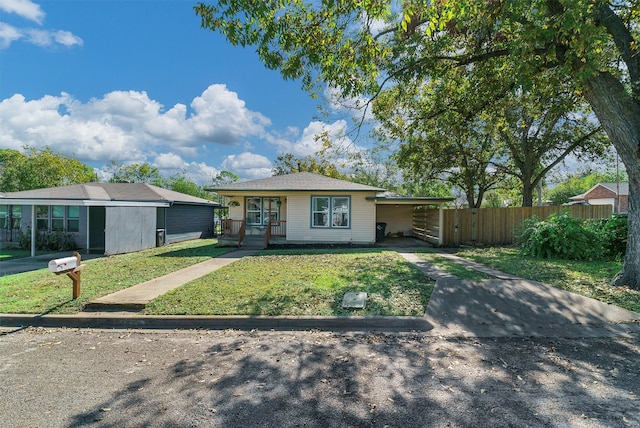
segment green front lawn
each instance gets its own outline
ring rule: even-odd
[[[148,280],[161,276],[225,253],[233,249],[216,247],[217,239],[189,241],[132,253],[84,261],[88,268],[82,271],[81,294],[80,299],[72,300],[72,281],[65,275],[54,275],[46,269],[0,277],[0,313],[57,313],[64,314],[75,313],[82,310],[84,304],[97,298]]]
[[[367,249],[351,251],[281,251],[277,253],[266,251],[255,257],[248,257],[171,291],[150,303],[145,312],[151,314],[245,315],[303,315],[307,316],[372,315],[423,316],[426,310],[427,304],[435,283],[429,279],[395,252]],[[343,309],[341,305],[344,294],[349,291],[368,292],[367,308],[363,310]]]
[[[616,287],[610,285],[611,281],[620,270],[622,262],[600,262],[551,259],[539,259],[527,256],[522,256],[516,248],[497,248],[468,249],[460,251],[457,255],[470,259],[510,274],[552,285],[558,288],[619,306],[632,311],[640,312],[640,291],[631,289],[627,287]]]

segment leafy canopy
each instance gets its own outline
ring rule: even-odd
[[[34,147],[24,146],[25,153],[10,149],[0,149],[0,192],[11,192],[53,187],[91,182],[96,181],[97,177],[92,168],[74,158],[69,158],[61,153],[55,152],[49,147],[38,149]]]

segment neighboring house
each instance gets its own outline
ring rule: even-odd
[[[0,245],[15,243],[20,232],[27,233],[28,229],[43,231],[61,231],[71,234],[79,248],[109,255],[136,251],[168,243],[214,235],[214,209],[227,208],[217,203],[144,183],[89,183],[83,184],[0,194]]]
[[[608,205],[612,205],[612,212],[617,213],[624,213],[628,212],[628,195],[629,187],[628,183],[598,183],[584,193],[570,198],[570,204]]]
[[[263,236],[266,243],[307,244],[311,243],[364,244],[374,244],[380,223],[386,223],[385,235],[406,236],[412,235],[414,207],[429,205],[440,207],[440,219],[442,204],[453,198],[407,198],[396,195],[383,194],[385,189],[336,179],[306,172],[302,172],[207,188],[229,199],[229,220],[224,222],[223,235],[240,243],[247,236]]]

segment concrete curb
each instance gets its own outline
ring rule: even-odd
[[[414,331],[429,331],[434,327],[423,317],[368,316],[348,317],[317,317],[277,316],[273,317],[263,316],[154,316],[118,313],[110,314],[106,313],[92,314],[81,313],[74,315],[28,315],[0,314],[0,327],[6,327],[93,328],[116,329],[230,329],[249,330],[253,329],[268,330],[300,330],[315,329],[332,331],[336,330],[359,331],[367,330],[405,332]]]

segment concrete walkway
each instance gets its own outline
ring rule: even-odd
[[[434,327],[430,334],[446,336],[503,337],[510,336],[577,337],[623,336],[640,333],[640,314],[609,304],[537,282],[522,279],[447,253],[437,253],[469,268],[485,273],[496,278],[482,281],[461,280],[439,269],[422,259],[413,251],[397,247],[397,252],[429,277],[437,281],[428,305],[425,317]]]
[[[247,249],[233,251],[217,257],[142,283],[99,298],[86,305],[85,310],[92,311],[137,310],[142,310],[152,300],[165,293],[186,283],[194,280],[244,257],[255,255],[258,250]]]

